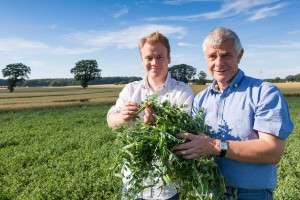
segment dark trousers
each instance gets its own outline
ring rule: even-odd
[[[270,189],[249,189],[237,188],[229,186],[226,187],[227,191],[224,198],[222,200],[234,199],[241,200],[273,200],[273,191]]]

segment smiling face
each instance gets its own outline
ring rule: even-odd
[[[205,54],[205,58],[208,65],[208,69],[209,71],[217,82],[221,90],[227,86],[232,80],[238,71],[238,65],[241,59],[243,54],[243,49],[238,55],[235,48],[231,40],[226,40],[222,42],[221,43],[221,44],[217,46],[209,46],[211,45],[206,46]]]
[[[170,57],[167,51],[167,49],[161,42],[157,42],[153,44],[145,43],[145,44],[140,50],[141,53],[142,63],[147,73],[149,79],[157,84],[161,84],[164,83],[167,77],[168,69],[168,64],[170,64]]]

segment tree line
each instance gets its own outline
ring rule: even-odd
[[[46,79],[32,79],[24,80],[20,82],[17,83],[16,86],[21,87],[49,87],[68,86],[76,86],[80,85],[80,82],[73,78],[52,78],[54,79],[48,78],[44,78]],[[89,85],[113,84],[126,84],[134,81],[138,81],[142,79],[143,78],[132,76],[134,77],[122,77],[116,76],[118,77],[102,77],[99,79],[93,80],[89,82]],[[0,79],[0,86],[7,86],[7,83],[5,79]]]
[[[7,89],[11,92],[13,92],[16,86],[30,87],[47,86],[68,86],[81,85],[84,89],[88,87],[89,84],[93,85],[104,84],[125,84],[143,79],[139,77],[101,77],[102,70],[99,68],[96,60],[82,60],[75,63],[75,67],[71,68],[70,73],[74,74],[74,78],[46,79],[35,79],[29,80],[29,75],[31,72],[31,68],[27,66],[22,63],[16,63],[7,65],[2,71],[3,77],[7,77],[7,80],[0,79],[0,86],[4,86],[7,85]],[[197,84],[205,84],[212,81],[207,79],[206,80],[207,74],[203,71],[201,71],[197,74],[196,68],[186,64],[172,65],[168,70],[172,78],[186,83]],[[274,79],[266,79],[266,81],[271,82],[300,82],[300,74],[295,75],[289,75],[284,79],[280,79],[278,76]]]

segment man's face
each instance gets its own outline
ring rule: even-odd
[[[168,65],[170,62],[170,58],[167,52],[167,49],[162,43],[158,42],[152,45],[146,43],[141,50],[142,63],[145,68],[146,72],[148,75],[148,77],[154,79],[152,80],[165,81],[168,71]]]
[[[232,42],[228,40],[223,42],[218,46],[208,46],[206,47],[205,56],[208,66],[208,70],[217,81],[218,83],[222,83],[223,86],[227,86],[232,80],[236,74],[238,70],[238,65],[240,61],[243,54],[243,49],[239,55],[237,55],[237,53]]]

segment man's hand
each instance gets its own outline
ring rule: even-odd
[[[138,111],[139,107],[140,106],[136,103],[132,102],[128,102],[124,103],[121,109],[121,114],[122,118],[124,121],[128,121],[134,118],[135,116],[136,118],[136,112]]]
[[[181,133],[177,134],[178,139],[179,138],[186,139],[190,141],[172,148],[171,151],[178,155],[182,155],[184,159],[192,159],[200,156],[213,155],[217,155],[219,154],[218,150],[217,141],[213,139],[202,133],[198,133],[198,135],[193,134],[189,133]]]
[[[154,116],[154,111],[146,102],[145,105],[143,120],[144,124],[154,124],[156,120]]]

